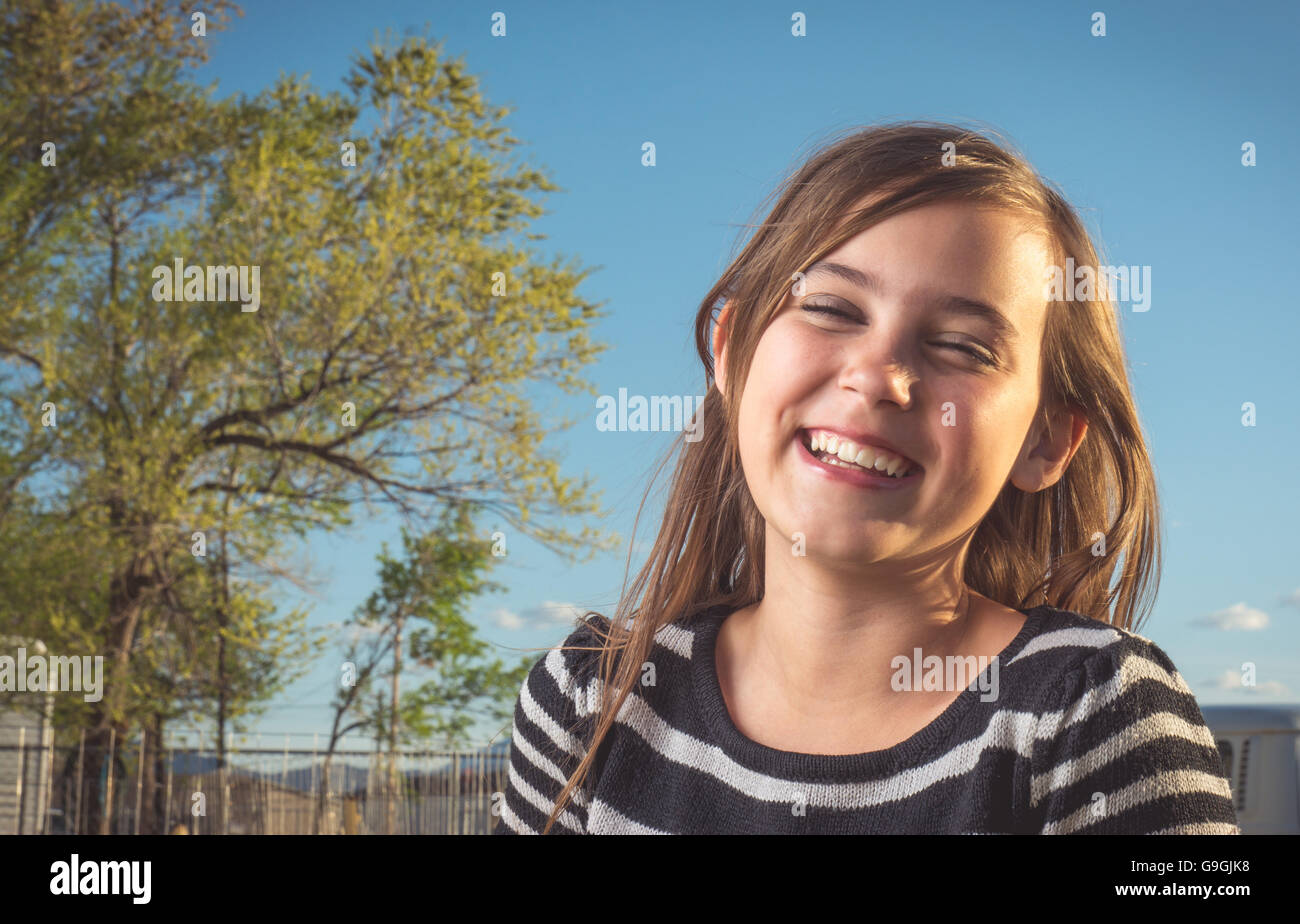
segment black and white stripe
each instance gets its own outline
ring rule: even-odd
[[[854,755],[797,754],[768,748],[743,736],[730,720],[714,671],[714,643],[726,610],[717,608],[660,628],[652,654],[655,682],[628,696],[600,756],[591,788],[577,792],[553,832],[571,833],[1240,833],[1218,752],[1193,696],[1167,655],[1149,640],[1067,611],[1041,606],[1028,611],[1024,628],[999,656],[999,697],[987,703],[973,684],[932,723],[904,742],[881,751]],[[599,703],[598,652],[554,649],[537,662],[523,685],[515,712],[508,787],[496,833],[539,833],[568,775],[586,752]],[[601,639],[584,624],[564,644],[598,648]]]

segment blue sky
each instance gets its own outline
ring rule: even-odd
[[[816,141],[841,128],[898,118],[977,120],[1007,132],[1041,173],[1061,186],[1103,246],[1110,263],[1152,267],[1151,310],[1121,318],[1140,411],[1154,456],[1166,525],[1165,566],[1156,608],[1141,630],[1168,652],[1203,704],[1300,700],[1300,559],[1293,529],[1300,507],[1293,480],[1300,445],[1295,268],[1300,247],[1297,110],[1299,5],[1292,3],[1105,3],[1106,36],[1091,35],[1093,6],[1072,3],[778,4],[772,2],[608,4],[252,0],[227,31],[210,35],[211,59],[199,74],[222,94],[259,92],[284,71],[307,75],[320,90],[339,89],[352,57],[385,30],[428,32],[477,76],[488,103],[513,107],[506,126],[525,144],[515,151],[561,186],[531,230],[548,235],[538,248],[598,268],[579,290],[608,311],[594,335],[611,347],[586,374],[601,394],[703,395],[703,376],[691,344],[690,322],[757,204]],[[565,636],[569,605],[611,612],[622,582],[626,549],[574,566],[523,537],[511,536],[508,558],[491,576],[511,589],[475,602],[471,615],[493,643],[519,648],[555,644]],[[628,537],[651,467],[673,434],[597,431],[595,397],[538,392],[537,405],[578,423],[553,437],[569,475],[594,474],[610,517],[599,525]],[[305,550],[323,583],[311,620],[317,626],[344,620],[374,587],[380,541],[398,547],[395,523],[371,520],[351,533],[315,536]],[[256,730],[266,734],[326,732],[338,658],[333,652],[281,697]],[[662,508],[659,494],[648,502],[637,538],[648,545]],[[1246,692],[1234,680],[1246,660],[1257,664],[1257,688]],[[807,15],[807,35],[791,36],[793,10]],[[641,144],[657,145],[657,166],[641,166]],[[502,9],[508,35],[492,37],[491,16]],[[1257,166],[1240,164],[1245,141],[1256,144]],[[1257,407],[1257,426],[1242,426],[1243,402]]]

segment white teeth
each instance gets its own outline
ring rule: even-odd
[[[893,477],[901,477],[909,472],[911,467],[909,463],[900,457],[869,447],[861,447],[850,441],[825,432],[812,432],[810,440],[811,449],[814,453],[825,452],[838,457],[842,461],[855,464],[863,468],[875,470]]]

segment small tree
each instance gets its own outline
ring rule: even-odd
[[[366,730],[387,744],[390,786],[396,791],[396,753],[399,745],[434,740],[443,748],[463,747],[470,742],[468,731],[477,717],[496,722],[507,716],[532,660],[528,658],[513,666],[487,657],[490,644],[478,637],[476,627],[463,615],[467,602],[486,591],[505,588],[480,576],[494,563],[491,539],[477,537],[473,521],[474,504],[449,504],[436,530],[422,537],[402,530],[403,557],[390,557],[386,544],[380,555],[380,585],[359,609],[349,626],[364,633],[366,657],[355,665],[357,685],[340,690],[329,750],[346,731]],[[406,694],[401,689],[404,672],[424,678],[417,688]],[[395,826],[395,803],[389,798],[388,832]],[[354,642],[349,661],[363,649]]]

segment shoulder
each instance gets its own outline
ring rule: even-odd
[[[530,670],[520,694],[520,704],[526,711],[541,710],[553,719],[584,719],[599,710],[599,663],[610,627],[610,621],[598,614],[588,614],[567,636],[563,641],[538,659]]]
[[[1046,704],[1067,704],[1091,696],[1090,705],[1099,707],[1113,701],[1122,694],[1140,693],[1143,700],[1195,704],[1193,695],[1168,654],[1149,638],[1071,611],[1046,606],[1035,608],[1035,615],[1041,622],[1039,630],[1017,655],[1016,660],[1034,661],[1042,670],[1036,671],[1044,682]]]
[[[1023,664],[1025,674],[1034,677],[1039,740],[1071,733],[1096,740],[1140,722],[1164,735],[1175,734],[1201,745],[1213,742],[1194,695],[1165,650],[1148,638],[1071,611],[1044,606],[1032,611],[1040,623],[1038,630],[1011,661]]]
[[[551,649],[534,664],[530,671],[529,680],[538,690],[549,693],[548,699],[557,701],[562,698],[571,701],[580,714],[591,710],[593,699],[598,696],[601,677],[600,660],[604,648],[613,646],[614,666],[618,666],[622,653],[618,645],[610,641],[612,624],[608,618],[596,613],[588,613],[560,644]],[[713,607],[689,617],[681,617],[659,625],[655,630],[651,651],[667,651],[686,661],[691,658],[695,637],[705,619],[718,619],[726,610],[720,607]],[[627,631],[635,628],[637,616],[627,622]]]
[[[612,621],[600,614],[589,613],[570,633],[561,644],[551,649],[533,665],[521,693],[521,704],[527,706],[529,699],[554,718],[565,716],[578,719],[588,718],[599,712],[603,687],[601,665],[602,653],[606,647],[612,647],[612,670],[618,671],[624,651],[611,640]],[[698,620],[718,615],[715,608],[692,618],[678,618],[656,627],[650,648],[652,660],[660,660],[659,653],[670,653],[677,662],[687,663],[691,659],[696,634],[701,624]],[[635,628],[636,616],[628,621],[628,630]]]
[[[1039,698],[1031,755],[1030,803],[1041,813],[1042,833],[1238,833],[1229,787],[1215,742],[1194,695],[1167,653],[1149,638],[1074,614],[1065,614],[1045,637],[1056,636],[1063,655]]]
[[[1033,664],[1034,674],[1046,682],[1057,679],[1086,661],[1122,642],[1127,633],[1104,622],[1070,611],[1043,604],[1028,611],[1032,635],[1014,656],[1011,663],[1027,662]]]

